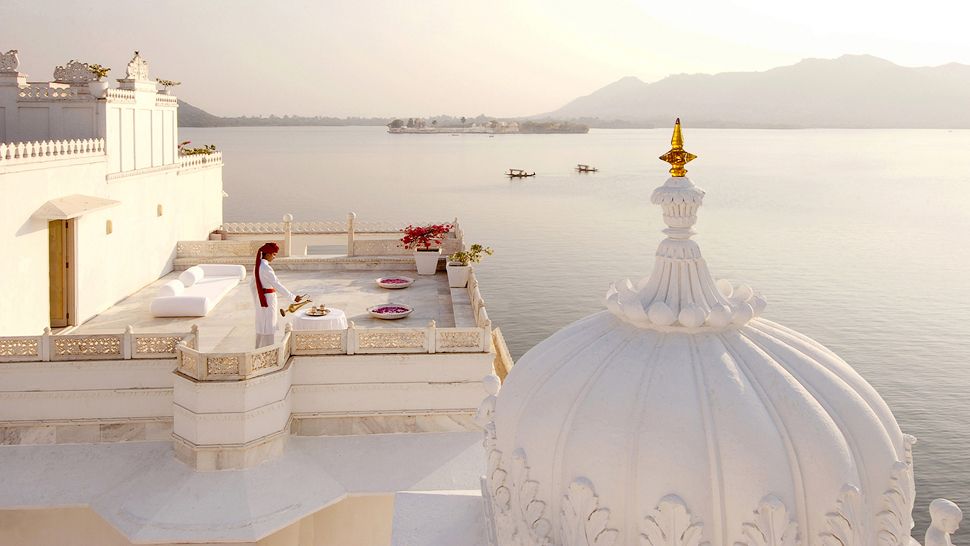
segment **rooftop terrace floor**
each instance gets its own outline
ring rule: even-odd
[[[432,276],[419,276],[413,271],[332,271],[289,270],[276,268],[277,276],[288,289],[297,294],[308,294],[314,305],[322,304],[345,311],[348,321],[354,321],[358,328],[402,327],[407,328],[426,327],[430,320],[435,320],[438,327],[475,326],[464,289],[449,289],[446,275],[442,272]],[[175,271],[161,278],[72,330],[72,334],[120,333],[130,324],[136,332],[164,333],[169,332],[188,332],[193,324],[199,325],[199,349],[204,351],[225,352],[252,350],[255,346],[255,324],[251,273],[225,296],[206,317],[161,318],[150,315],[149,306],[161,284],[178,277],[181,272]],[[407,304],[415,309],[409,317],[396,320],[381,320],[370,317],[367,307],[391,302]],[[380,288],[375,281],[379,276],[404,275],[415,279],[414,284],[406,289],[390,290]],[[280,321],[278,338],[282,335],[283,325],[291,320],[292,314]]]

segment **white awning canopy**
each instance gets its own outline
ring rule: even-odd
[[[77,194],[67,196],[49,200],[34,213],[35,217],[51,220],[65,220],[77,217],[87,213],[118,205],[121,202],[100,197]]]

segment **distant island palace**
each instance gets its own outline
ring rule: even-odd
[[[616,283],[607,292],[604,310],[572,324],[537,345],[513,365],[499,330],[492,325],[473,270],[464,285],[448,281],[441,261],[425,275],[414,275],[416,257],[398,245],[399,227],[366,222],[349,213],[346,221],[227,223],[222,220],[222,157],[210,146],[179,146],[176,99],[149,78],[149,65],[137,52],[114,88],[77,60],[55,69],[55,82],[27,82],[15,50],[0,55],[0,181],[7,190],[0,219],[7,264],[0,273],[6,297],[0,328],[0,545],[242,544],[272,546],[913,546],[914,437],[903,434],[885,401],[846,362],[813,340],[761,317],[767,300],[746,285],[714,278],[691,236],[704,193],[685,174],[689,161],[678,120],[667,154],[671,177],[652,193],[667,226],[650,276]],[[253,256],[268,241],[280,247],[274,266],[280,282],[296,294],[327,294],[328,312],[285,314],[285,328],[264,347],[253,347]],[[934,500],[924,546],[946,546],[963,517],[956,504]],[[371,315],[391,301],[406,303],[411,315],[391,322]],[[446,253],[465,247],[456,220],[441,245]],[[307,254],[308,245],[347,243],[341,254]],[[383,278],[408,287],[388,291],[373,280]]]

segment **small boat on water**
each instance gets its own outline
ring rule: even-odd
[[[576,168],[577,172],[583,173],[598,172],[598,169],[585,164],[578,164]]]
[[[515,178],[534,177],[536,173],[535,172],[529,173],[524,170],[520,169],[510,169],[505,175],[511,178]]]

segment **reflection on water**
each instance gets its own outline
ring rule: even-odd
[[[945,496],[970,508],[970,406],[967,394],[970,384],[970,285],[964,277],[970,265],[970,153],[970,131],[910,130],[814,130],[792,131],[691,129],[685,125],[686,149],[698,155],[687,175],[709,193],[700,212],[696,238],[716,276],[747,280],[770,300],[764,316],[805,333],[836,351],[875,386],[892,407],[903,430],[920,438],[915,450],[918,486],[915,536],[922,539],[930,499]],[[663,225],[659,209],[649,203],[650,192],[666,179],[666,165],[655,158],[668,149],[670,130],[595,130],[586,135],[461,135],[387,135],[382,128],[234,128],[230,129],[182,129],[186,139],[219,145],[225,156],[226,219],[230,221],[277,221],[288,211],[298,220],[340,219],[353,209],[362,220],[414,221],[460,217],[468,242],[485,242],[497,251],[477,269],[492,319],[502,328],[516,357],[565,324],[603,308],[601,300],[610,281],[648,274]],[[537,171],[537,177],[511,182],[501,174],[510,167]],[[600,173],[579,175],[573,169],[578,162],[595,165]]]

